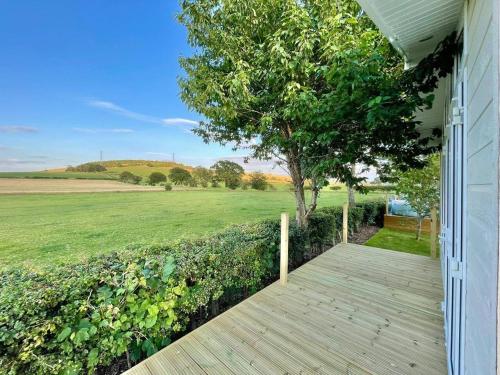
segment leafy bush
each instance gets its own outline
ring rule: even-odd
[[[330,189],[334,191],[342,190],[341,189],[342,187],[337,185],[334,185],[330,186]]]
[[[193,181],[191,174],[185,169],[178,167],[171,169],[169,175],[171,181],[176,185],[187,185],[192,181]]]
[[[128,171],[124,171],[120,173],[119,178],[120,181],[125,183],[138,184],[142,179],[142,177],[135,175],[132,173]]]
[[[167,178],[163,173],[159,172],[154,172],[152,173],[151,173],[148,179],[150,185],[155,185],[162,182],[166,182],[167,180]]]
[[[75,167],[69,166],[71,167],[66,168],[67,173],[68,172],[100,172],[107,171],[106,167],[98,163],[96,163],[90,162],[92,163],[87,163],[79,165]]]
[[[165,183],[164,187],[165,189],[165,191],[171,191],[172,189],[172,185],[169,183]]]
[[[206,168],[200,166],[195,168],[194,168],[192,172],[193,179],[204,188],[208,187],[208,184],[212,182],[212,180],[214,177],[212,171]]]
[[[228,177],[225,179],[225,183],[226,187],[232,190],[234,190],[238,188],[241,184],[242,183],[242,179],[239,177]]]
[[[84,263],[54,268],[47,271],[33,271],[26,269],[14,269],[0,272],[0,374],[65,374],[94,373],[97,366],[105,366],[127,354],[134,363],[154,353],[189,328],[189,322],[200,309],[224,299],[235,301],[242,298],[242,291],[255,292],[279,276],[280,220],[269,220],[260,223],[234,226],[214,235],[196,240],[184,240],[165,245],[131,248],[117,253],[95,257]],[[331,245],[342,225],[342,210],[338,207],[320,209],[312,215],[308,229],[300,229],[293,222],[290,226],[289,255],[291,269],[297,267],[311,255],[311,250]],[[362,204],[350,210],[351,231],[368,220],[376,222],[383,211],[383,203]]]
[[[266,190],[267,186],[268,185],[266,176],[263,173],[257,172],[250,174],[250,184],[252,188],[252,189],[259,190]]]

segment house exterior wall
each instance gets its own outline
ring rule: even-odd
[[[466,6],[465,61],[466,89],[466,115],[465,128],[467,142],[465,180],[466,187],[465,222],[465,276],[466,294],[465,305],[464,366],[465,374],[495,374],[497,366],[497,310],[498,278],[499,224],[498,173],[499,128],[498,39],[498,0],[469,0]]]

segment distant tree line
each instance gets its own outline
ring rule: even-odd
[[[166,190],[172,190],[172,184],[178,186],[201,187],[205,188],[210,187],[218,187],[222,182],[226,188],[233,190],[239,188],[246,189],[265,190],[271,187],[267,180],[266,175],[260,172],[255,172],[250,174],[247,180],[243,180],[244,170],[239,164],[222,159],[209,168],[205,168],[200,166],[196,167],[191,171],[181,167],[175,167],[170,170],[168,176],[160,172],[152,172],[147,179],[146,183],[150,185],[164,185]],[[124,171],[119,175],[119,180],[125,183],[137,184],[141,182],[142,178],[128,171]]]
[[[91,163],[87,163],[76,166],[75,167],[71,166],[67,167],[66,170],[68,172],[102,172],[107,171],[106,167],[98,163],[90,162]]]

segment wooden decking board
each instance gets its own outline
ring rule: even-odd
[[[352,363],[361,363],[367,366],[366,362],[369,358],[369,354],[364,354],[373,352],[372,365],[381,366],[385,364],[384,373],[393,370],[392,365],[388,367],[391,359],[396,359],[400,362],[412,363],[416,358],[408,357],[407,350],[411,348],[414,352],[413,343],[410,343],[409,347],[405,347],[402,342],[390,340],[385,340],[381,334],[383,332],[376,333],[379,329],[376,325],[370,326],[365,324],[359,325],[363,320],[332,319],[332,315],[321,313],[317,311],[315,306],[309,306],[310,316],[311,320],[304,319],[294,328],[298,332],[302,332],[306,336],[308,332],[315,332],[315,340],[324,344],[334,344],[334,349],[336,353],[340,353]],[[301,314],[306,317],[304,310],[296,308],[296,312],[291,312],[287,313],[286,320],[295,321]],[[280,311],[284,311],[290,306],[277,306],[273,301],[269,300],[262,303],[263,309],[271,306],[276,309],[283,309]],[[420,350],[419,355],[426,360],[430,359],[425,357],[427,356]],[[331,342],[331,337],[335,337],[335,343]],[[387,360],[381,362],[380,358],[386,358]],[[437,358],[431,358],[431,361],[435,361]],[[282,324],[283,320],[278,323],[274,325]],[[288,335],[294,335],[293,331]],[[413,373],[408,370],[408,374]],[[247,310],[249,306],[245,306]]]
[[[286,288],[274,283],[126,372],[127,375],[185,374],[261,374],[279,374],[418,375],[431,375],[446,374],[443,326],[443,319],[439,305],[443,296],[439,262],[425,257],[349,244],[339,245],[291,273]]]
[[[385,341],[392,341],[398,347],[405,345],[412,348],[415,345],[425,344],[424,349],[430,346],[434,349],[436,338],[419,334],[416,330],[411,331],[395,325],[394,320],[385,321],[384,315],[374,318],[373,314],[366,314],[362,313],[362,309],[347,311],[336,310],[327,303],[320,305],[301,306],[291,293],[288,297],[289,304],[281,306],[272,301],[263,301],[262,306],[268,305],[279,308],[287,309],[291,306],[305,316],[306,312],[311,311],[311,315],[320,319],[321,324],[328,323],[328,326],[333,326],[338,327],[336,332],[343,332],[341,328],[345,326],[347,338],[354,328],[363,332],[365,337],[372,337],[371,340],[377,340],[379,343]],[[429,351],[432,360],[439,359],[441,355],[434,350]],[[423,350],[418,353],[425,356],[427,352]],[[244,307],[248,310],[248,304]],[[324,330],[328,330],[327,325]],[[293,316],[293,313],[287,314]],[[321,329],[317,326],[316,329]]]

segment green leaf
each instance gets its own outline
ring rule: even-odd
[[[157,320],[157,316],[156,315],[154,316],[148,316],[144,321],[144,327],[146,328],[150,328],[154,326],[156,324]]]
[[[87,359],[88,361],[88,366],[89,368],[93,368],[98,365],[99,359],[99,351],[97,348],[93,348],[90,352]]]
[[[162,275],[162,281],[165,282],[166,282],[175,269],[175,261],[173,257],[171,256],[170,255],[167,259],[165,264],[163,268]]]
[[[71,333],[72,331],[70,327],[65,327],[60,333],[57,337],[57,341],[60,342],[64,341]]]

